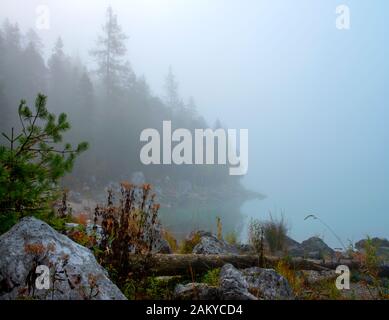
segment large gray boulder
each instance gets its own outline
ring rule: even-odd
[[[257,300],[257,298],[249,292],[249,285],[241,271],[240,271],[230,264],[225,264],[221,270],[220,275],[220,295],[223,300]]]
[[[178,300],[189,300],[193,299],[206,300],[287,300],[294,299],[293,293],[286,279],[271,269],[263,269],[255,267],[242,270],[238,270],[232,264],[226,264],[220,269],[219,283],[219,287],[215,287],[202,283],[192,283],[185,285],[180,284],[175,287],[174,298]]]
[[[122,300],[126,299],[117,286],[110,281],[105,270],[99,265],[91,251],[77,244],[64,235],[57,232],[47,224],[33,217],[23,219],[9,231],[0,237],[0,299],[16,299],[23,298],[65,300],[82,300],[86,299],[101,300]],[[40,276],[40,272],[36,273],[38,266],[48,267],[49,273],[49,289],[40,288],[36,278]]]
[[[304,255],[304,251],[300,243],[291,238],[287,236],[285,242],[285,244],[288,254],[289,255],[293,257],[301,257]]]
[[[258,298],[268,300],[289,300],[294,298],[292,290],[287,280],[282,276],[272,269],[266,269],[255,267],[251,267],[253,268],[244,269],[242,273],[246,280],[248,284],[250,292],[254,294]]]
[[[301,249],[304,257],[310,258],[313,259],[322,259],[326,256],[328,256],[332,257],[335,253],[335,251],[326,244],[321,238],[317,237],[311,237],[301,243]]]
[[[229,244],[223,240],[219,240],[216,236],[209,232],[198,231],[196,232],[200,237],[200,241],[193,249],[192,253],[197,254],[205,254],[209,255],[216,254],[238,254],[239,250],[236,247]],[[193,237],[194,235],[189,236]]]

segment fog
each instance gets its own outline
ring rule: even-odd
[[[117,15],[119,24],[126,35],[127,57],[136,76],[144,75],[153,96],[164,97],[165,80],[170,65],[178,82],[180,95],[185,101],[194,96],[198,112],[211,127],[219,119],[225,128],[249,130],[249,170],[241,182],[248,189],[266,195],[266,199],[246,201],[241,210],[245,216],[266,219],[270,211],[276,216],[283,213],[289,223],[291,236],[299,241],[314,235],[321,235],[332,247],[340,246],[328,229],[316,221],[303,221],[308,214],[315,214],[332,227],[345,243],[358,240],[368,235],[389,238],[388,192],[389,170],[388,136],[389,69],[387,37],[389,4],[385,1],[346,1],[351,11],[351,30],[338,30],[335,25],[337,0],[307,0],[290,1],[148,0],[110,1],[83,0],[51,1],[1,0],[0,20],[8,19],[13,23],[17,23],[23,33],[33,27],[42,40],[44,58],[48,60],[58,37],[62,38],[66,54],[81,61],[95,79],[96,62],[89,54],[94,47],[109,4]],[[37,6],[44,4],[50,9],[50,29],[36,30]],[[119,146],[127,146],[124,137]]]

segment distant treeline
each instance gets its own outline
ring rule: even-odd
[[[146,128],[161,129],[163,120],[171,120],[174,128],[186,128],[191,129],[223,126],[218,122],[211,126],[199,115],[193,98],[182,99],[179,94],[177,82],[171,68],[167,68],[168,72],[165,85],[165,94],[162,98],[153,95],[144,77],[136,75],[126,57],[126,36],[123,32],[112,9],[108,8],[102,31],[96,33],[96,46],[90,49],[89,54],[96,67],[89,71],[80,60],[67,55],[63,41],[58,39],[47,61],[44,59],[42,41],[33,29],[23,34],[17,25],[6,20],[0,30],[0,105],[1,109],[0,130],[8,132],[14,127],[18,126],[17,110],[20,99],[25,99],[29,104],[33,103],[37,93],[42,92],[48,96],[48,109],[54,113],[66,112],[73,127],[67,139],[71,141],[85,140],[89,142],[91,147],[78,161],[72,175],[67,181],[73,187],[85,184],[104,187],[109,181],[119,181],[130,177],[133,172],[141,171],[148,182],[169,181],[188,181],[195,186],[214,187],[239,184],[239,178],[229,176],[227,166],[145,166],[140,163],[139,152],[142,146],[139,140],[140,132]]]

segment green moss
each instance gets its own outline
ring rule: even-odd
[[[205,283],[211,286],[219,286],[220,272],[220,268],[218,268],[210,270],[202,277],[201,282],[204,283]]]
[[[122,291],[126,297],[130,300],[168,300],[172,299],[174,291],[175,286],[182,281],[181,277],[177,276],[171,277],[148,277],[144,279],[140,280],[136,280],[132,279],[127,280],[125,285],[122,289]]]

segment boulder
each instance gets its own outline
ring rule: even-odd
[[[378,248],[382,247],[386,247],[389,248],[389,240],[388,240],[384,238],[379,238],[375,237],[370,240],[372,245]],[[363,250],[365,247],[367,243],[367,239],[363,239],[355,243],[355,248],[359,250]]]
[[[323,259],[324,256],[333,256],[336,252],[326,244],[321,238],[317,237],[311,237],[301,243],[301,248],[303,252],[303,256],[308,258],[315,259]]]
[[[287,280],[282,276],[272,269],[267,269],[255,267],[244,269],[242,273],[245,278],[247,282],[249,287],[249,291],[255,295],[258,298],[266,300],[289,300],[294,298],[292,290]]]
[[[153,237],[154,237],[152,248],[152,253],[167,254],[171,254],[174,252],[173,251],[168,241],[164,238],[163,234],[164,234],[163,230],[160,224],[155,224],[154,227]]]
[[[172,254],[173,252],[173,251],[168,241],[163,238],[161,236],[153,243],[153,247],[152,251],[153,253],[166,254]]]
[[[375,237],[370,240],[372,245],[376,248],[376,253],[378,257],[380,257],[382,263],[385,264],[389,263],[389,240],[388,240],[384,238],[379,238]],[[367,239],[362,239],[355,244],[355,248],[359,251],[363,253],[365,251],[365,247],[367,243]]]
[[[9,231],[0,237],[0,299],[15,299],[22,298],[64,300],[83,300],[87,299],[100,300],[122,300],[126,299],[117,286],[110,281],[105,270],[99,265],[91,251],[74,242],[64,235],[57,232],[47,224],[33,217],[28,217],[23,219]],[[40,278],[45,276],[41,272],[42,268],[49,271],[47,281],[39,282]],[[38,284],[47,283],[49,288],[43,288]]]
[[[240,271],[230,264],[225,264],[221,270],[220,275],[220,296],[222,300],[257,300],[257,298],[249,292],[249,285],[241,271]]]
[[[220,269],[219,283],[219,287],[213,287],[203,283],[192,283],[185,285],[177,285],[174,294],[174,299],[185,300],[195,299],[206,300],[266,300],[286,300],[295,299],[287,280],[272,269],[263,269],[255,267],[242,270],[238,270],[232,264],[226,264]]]
[[[239,250],[236,247],[229,244],[225,240],[220,240],[214,235],[209,232],[201,231],[197,231],[198,236],[200,236],[200,241],[193,249],[192,253],[197,254],[239,254]],[[189,237],[194,237],[193,232]]]
[[[202,283],[190,283],[185,285],[180,284],[176,286],[173,296],[175,300],[219,300],[219,289],[216,287],[210,286],[206,284]]]
[[[304,255],[304,251],[300,243],[291,238],[287,236],[286,239],[285,244],[286,242],[286,248],[289,255],[293,257],[301,257]]]

